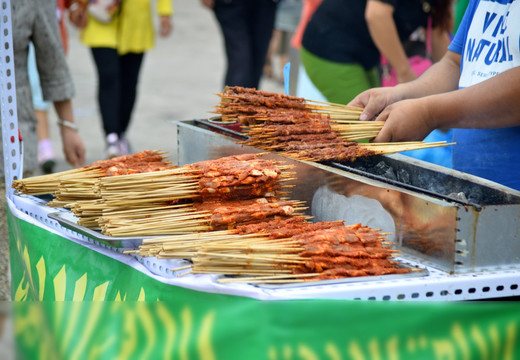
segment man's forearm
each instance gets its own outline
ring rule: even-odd
[[[520,126],[520,67],[516,67],[480,83],[463,89],[429,97],[424,100],[428,102],[428,107],[431,111],[431,117],[435,122],[434,127],[439,128],[447,127],[456,128],[498,128]]]
[[[418,98],[435,94],[443,93],[455,90],[458,88],[458,82],[460,75],[460,56],[452,52],[447,52],[445,56],[438,62],[434,64],[416,80],[398,85],[399,95],[401,100]]]

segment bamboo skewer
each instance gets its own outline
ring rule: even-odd
[[[304,274],[277,275],[265,276],[247,277],[233,278],[221,278],[216,281],[223,283],[233,283],[238,282],[255,283],[262,282],[262,283],[267,281],[272,282],[279,280],[284,283],[287,282],[302,281],[304,280],[296,280],[303,278],[310,278],[319,276],[319,273],[308,273]]]
[[[456,143],[449,143],[442,141],[443,142],[426,143],[422,142],[418,143],[403,144],[385,143],[368,143],[366,144],[362,143],[357,146],[369,149],[379,154],[387,154],[413,150],[418,150],[430,148],[450,146]]]
[[[360,114],[363,110],[363,108],[341,104],[334,103],[330,102],[315,100],[305,99],[305,102],[308,103],[316,103],[325,105],[329,106],[334,107],[344,108],[354,112],[359,112]]]

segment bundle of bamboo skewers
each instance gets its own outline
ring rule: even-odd
[[[56,173],[20,179],[14,180],[12,186],[19,194],[33,195],[56,194],[56,200],[52,206],[63,206],[70,199],[76,200],[82,198],[90,199],[98,197],[93,195],[91,189],[96,180],[103,177],[109,177],[132,173],[152,172],[165,169],[176,168],[167,159],[165,152],[157,150],[155,151],[145,151],[106,160],[101,160],[80,168]]]
[[[67,203],[59,202],[70,209],[78,219],[77,224],[88,228],[99,229],[105,234],[111,236],[144,236],[193,233],[234,227],[236,224],[272,218],[299,215],[305,208],[303,202],[285,199],[293,174],[289,171],[290,167],[254,154],[243,154],[186,165],[182,167],[152,172],[108,177],[102,177],[84,182],[80,180],[62,182],[57,193],[70,195],[67,199]],[[73,184],[70,193],[65,187]],[[54,206],[56,199],[48,204]]]
[[[221,114],[223,121],[241,121],[245,133],[249,138],[244,144],[271,151],[281,151],[287,156],[303,160],[316,161],[352,161],[359,157],[388,154],[411,150],[415,150],[453,145],[444,141],[428,143],[422,141],[398,143],[358,143],[371,140],[376,137],[385,122],[377,121],[362,121],[358,119],[363,109],[337,104],[308,100],[298,97],[239,87],[229,87],[220,95],[221,101],[215,112]]]
[[[261,227],[253,225],[238,226],[235,230],[201,234],[195,236],[173,236],[145,239],[138,250],[127,251],[144,257],[151,256],[166,259],[186,259],[191,261],[192,265],[171,270],[175,271],[188,270],[194,274],[223,274],[233,277],[221,278],[221,282],[278,283],[309,281],[350,277],[408,273],[414,269],[402,267],[400,263],[393,259],[398,251],[391,249],[385,235],[378,231],[359,224],[345,226],[342,221],[311,223],[300,217],[284,220],[274,220],[263,223]]]
[[[284,112],[309,113],[324,115],[332,121],[339,124],[343,123],[348,124],[356,123],[358,121],[363,109],[361,108],[332,103],[306,99],[294,96],[248,88],[234,86],[236,87],[226,87],[223,93],[216,94],[221,98],[220,104],[216,106],[216,113],[221,114],[223,122],[228,122],[237,121],[246,125],[267,122],[271,117]]]

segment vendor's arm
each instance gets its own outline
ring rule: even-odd
[[[405,82],[413,80],[417,77],[411,68],[406,54],[399,37],[396,25],[393,18],[394,8],[392,5],[376,0],[368,0],[365,10],[365,17],[370,34],[373,41],[381,54],[385,56],[396,72],[399,83]]]
[[[399,84],[393,87],[388,87],[374,88],[363,92],[354,98],[348,105],[365,108],[360,116],[361,120],[373,120],[384,109],[388,106],[398,101],[417,98],[434,94],[442,93],[454,90],[458,88],[458,82],[460,75],[460,55],[450,51],[449,50],[440,61],[434,64],[416,80],[410,82]]]
[[[520,103],[518,94],[520,94],[520,67],[516,67],[480,83],[462,89],[417,99],[398,102],[389,106],[376,119],[386,121],[382,129],[374,141],[378,142],[399,141],[421,140],[428,135],[430,131],[440,128],[500,128],[520,126]]]
[[[54,106],[59,119],[60,132],[63,145],[63,150],[66,160],[71,166],[78,167],[83,166],[85,162],[85,147],[78,133],[77,127],[74,121],[72,104],[71,100],[65,100],[61,101],[55,101]]]

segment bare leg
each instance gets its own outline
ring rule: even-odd
[[[50,138],[48,122],[48,116],[47,111],[41,110],[35,110],[35,115],[38,121],[37,129],[37,133],[38,141],[39,141]]]
[[[48,121],[48,112],[43,110],[35,110],[35,115],[38,121],[37,131],[38,143],[38,162],[41,167],[42,171],[47,174],[53,172],[55,164],[55,158],[50,137]]]
[[[280,44],[281,38],[281,31],[277,29],[274,29],[272,35],[264,67],[264,75],[272,79],[274,75],[272,65],[274,60],[274,56],[278,53],[281,43]]]

